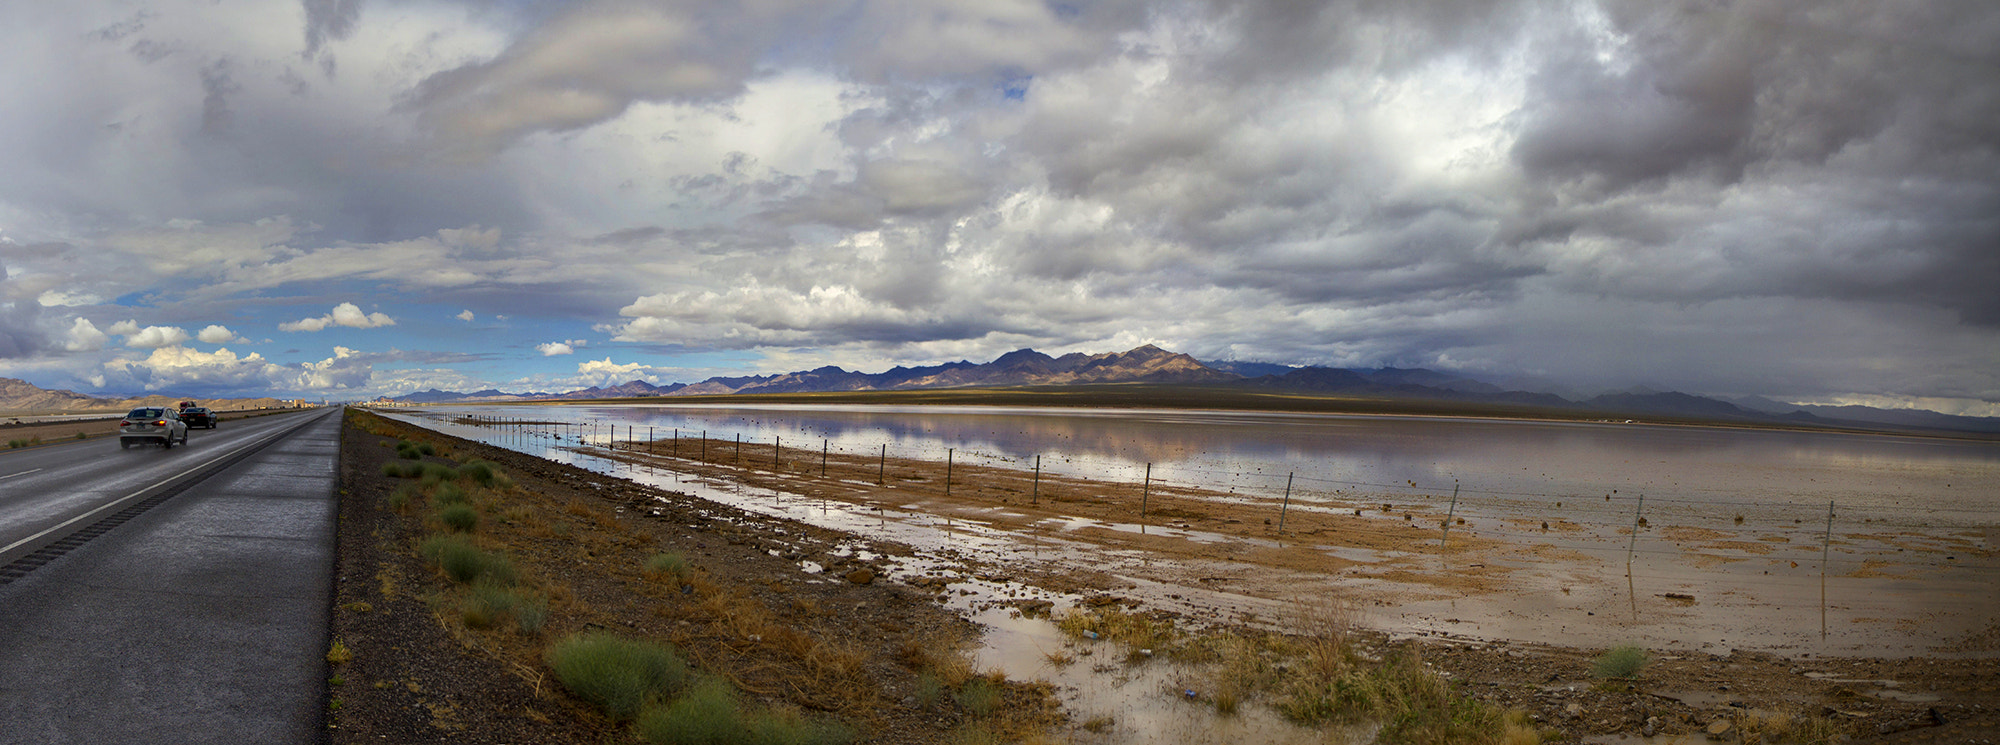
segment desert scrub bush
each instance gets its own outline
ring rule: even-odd
[[[946,687],[957,688],[976,675],[971,648],[963,638],[943,633],[935,633],[906,637],[897,652],[898,659],[908,668],[921,674],[919,680],[920,695],[926,678],[937,685],[939,694]]]
[[[1172,654],[1187,654],[1190,650],[1180,646],[1181,635],[1170,620],[1159,619],[1149,615],[1130,613],[1113,607],[1090,612],[1073,609],[1057,622],[1058,628],[1073,638],[1101,639],[1121,643],[1131,649],[1129,660],[1144,659],[1138,650],[1150,650],[1157,653]]]
[[[80,432],[76,432],[73,439],[82,440],[87,439],[88,435],[84,432],[78,431]]]
[[[395,446],[399,455],[407,459],[419,459],[424,456],[435,455],[437,451],[434,446],[428,443],[419,443],[406,439],[399,439]]]
[[[455,582],[470,584],[482,579],[502,585],[513,585],[517,579],[517,574],[510,560],[503,555],[485,551],[478,548],[462,535],[445,534],[430,537],[421,544],[420,553],[427,559],[435,563]]]
[[[1379,721],[1378,743],[1439,743],[1536,742],[1539,736],[1518,717],[1511,717],[1500,709],[1456,690],[1448,680],[1424,667],[1413,654],[1397,654],[1376,667],[1347,670],[1331,680],[1294,679],[1276,707],[1283,716],[1303,724]]]
[[[458,472],[451,467],[435,463],[423,463],[418,468],[416,474],[419,478],[420,485],[429,488],[458,479]],[[404,473],[409,474],[410,469],[406,468]]]
[[[528,636],[538,636],[546,625],[549,615],[548,601],[540,596],[528,596],[512,610],[517,630]]]
[[[545,624],[548,616],[547,601],[539,596],[491,582],[477,582],[459,603],[461,621],[469,628],[489,628],[511,618],[522,633],[531,636],[537,635]]]
[[[934,674],[926,672],[920,674],[915,682],[914,698],[921,707],[930,708],[941,700],[946,689],[941,680]]]
[[[1612,649],[1594,659],[1591,670],[1595,676],[1606,679],[1631,680],[1635,679],[1640,671],[1649,664],[1650,658],[1645,650],[1636,646],[1621,646]]]
[[[414,496],[414,492],[407,483],[399,486],[385,501],[386,505],[392,510],[398,513],[404,513],[410,505]]]
[[[492,488],[503,475],[494,464],[481,460],[472,460],[461,465],[458,470],[460,477],[483,487]]]
[[[413,478],[422,474],[422,467],[417,464],[410,464],[406,465],[397,461],[384,462],[381,468],[381,474],[386,477],[395,478]]]
[[[477,526],[479,519],[478,512],[468,504],[448,504],[437,512],[439,521],[452,530],[459,532],[472,532]]]
[[[558,682],[575,695],[601,708],[616,721],[627,721],[638,715],[646,705],[662,701],[686,684],[690,674],[688,666],[672,647],[654,642],[628,639],[600,632],[569,635],[551,647],[546,654],[546,661]]]
[[[978,717],[989,717],[998,709],[1002,700],[1002,687],[988,676],[977,676],[970,679],[954,693],[953,699],[968,712]]]
[[[1206,640],[1205,646],[1213,653],[1210,669],[1211,702],[1219,714],[1229,715],[1236,713],[1241,703],[1247,700],[1277,676],[1279,669],[1264,652],[1264,648],[1256,641],[1233,634],[1224,634],[1217,638]]]
[[[840,724],[812,719],[790,709],[744,708],[727,682],[705,677],[669,704],[648,707],[639,716],[635,728],[643,740],[653,745],[833,745],[854,741],[856,733]]]
[[[353,660],[353,652],[340,640],[336,639],[332,643],[326,657],[327,662],[336,665],[341,665]]]
[[[431,498],[435,504],[442,505],[469,506],[469,495],[455,483],[446,482],[435,485]]]
[[[692,576],[693,566],[686,558],[676,553],[659,553],[649,558],[645,563],[643,571],[650,578],[663,581],[683,581]]]

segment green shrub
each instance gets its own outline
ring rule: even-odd
[[[727,683],[713,678],[702,680],[670,704],[645,707],[634,726],[641,738],[652,745],[840,745],[857,739],[854,731],[838,723],[817,720],[790,709],[744,709]]]
[[[438,519],[450,529],[460,532],[471,532],[476,528],[479,518],[477,511],[467,504],[451,504],[438,511]]]
[[[417,466],[415,475],[420,476],[419,483],[427,488],[458,480],[458,472],[451,467],[435,463],[423,463]]]
[[[520,596],[507,588],[488,583],[475,584],[460,604],[461,619],[469,628],[488,628],[511,614],[521,601]]]
[[[941,699],[945,689],[941,680],[933,674],[927,672],[919,675],[916,683],[915,698],[920,705],[926,708],[933,706]]]
[[[513,610],[514,618],[518,629],[524,634],[531,636],[539,635],[545,626],[549,616],[549,611],[546,600],[538,596],[525,598]]]
[[[14,449],[22,448],[28,446],[28,441],[21,439],[13,439],[8,442],[8,447]]]
[[[858,733],[841,723],[810,718],[792,709],[765,709],[751,714],[747,722],[751,742],[772,745],[844,745],[858,740]]]
[[[396,446],[397,455],[401,458],[411,460],[419,460],[422,456],[415,443],[407,440],[400,440]]]
[[[967,711],[978,717],[988,717],[999,708],[1001,701],[1001,690],[990,678],[980,676],[968,680],[953,697]]]
[[[661,579],[669,579],[677,581],[684,580],[692,574],[693,568],[687,559],[676,553],[659,553],[648,559],[644,566],[644,572],[650,576]]]
[[[387,499],[386,503],[389,508],[399,513],[405,512],[411,503],[412,493],[407,484],[398,487]]]
[[[568,636],[549,649],[546,660],[558,682],[575,695],[602,708],[616,721],[632,720],[647,704],[662,701],[685,684],[690,674],[688,667],[672,647],[652,642],[626,639],[598,631]]]
[[[716,679],[704,679],[668,705],[648,707],[637,720],[636,727],[642,739],[653,745],[720,745],[752,742],[735,696],[726,683]]]
[[[81,440],[87,439],[87,434],[80,431],[74,434],[74,439]]]
[[[433,502],[440,505],[467,505],[469,498],[463,489],[454,483],[445,482],[436,485],[436,488],[432,495]]]
[[[482,579],[501,585],[513,585],[517,578],[515,569],[505,556],[480,550],[462,535],[448,534],[434,536],[424,541],[420,548],[422,555],[439,566],[452,580],[462,583],[473,583]]]
[[[480,460],[473,460],[462,465],[458,470],[459,476],[483,487],[493,487],[498,474],[493,464]]]
[[[394,461],[384,463],[381,469],[381,474],[386,477],[395,478],[407,478],[414,475],[409,469],[405,469],[401,463]]]
[[[1650,657],[1644,649],[1634,646],[1622,646],[1611,649],[1595,659],[1592,667],[1593,673],[1599,678],[1629,680],[1635,679],[1640,671],[1651,662]]]

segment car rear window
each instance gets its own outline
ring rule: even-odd
[[[165,416],[165,410],[157,408],[139,408],[131,411],[126,418],[131,419],[153,419]]]

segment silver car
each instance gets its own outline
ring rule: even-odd
[[[140,407],[129,412],[120,423],[120,448],[129,448],[134,444],[157,443],[170,449],[176,442],[185,445],[188,439],[188,427],[175,410],[164,407]]]

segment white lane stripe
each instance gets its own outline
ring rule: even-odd
[[[0,556],[5,554],[59,530],[113,508],[118,507],[146,492],[202,469],[224,458],[232,456],[264,441],[264,439],[257,439],[215,458],[210,459],[170,477],[163,479],[95,509],[0,548]]]
[[[18,476],[22,476],[41,471],[41,468],[30,469],[30,470],[7,475],[5,476],[0,476],[0,480],[10,479]]]

